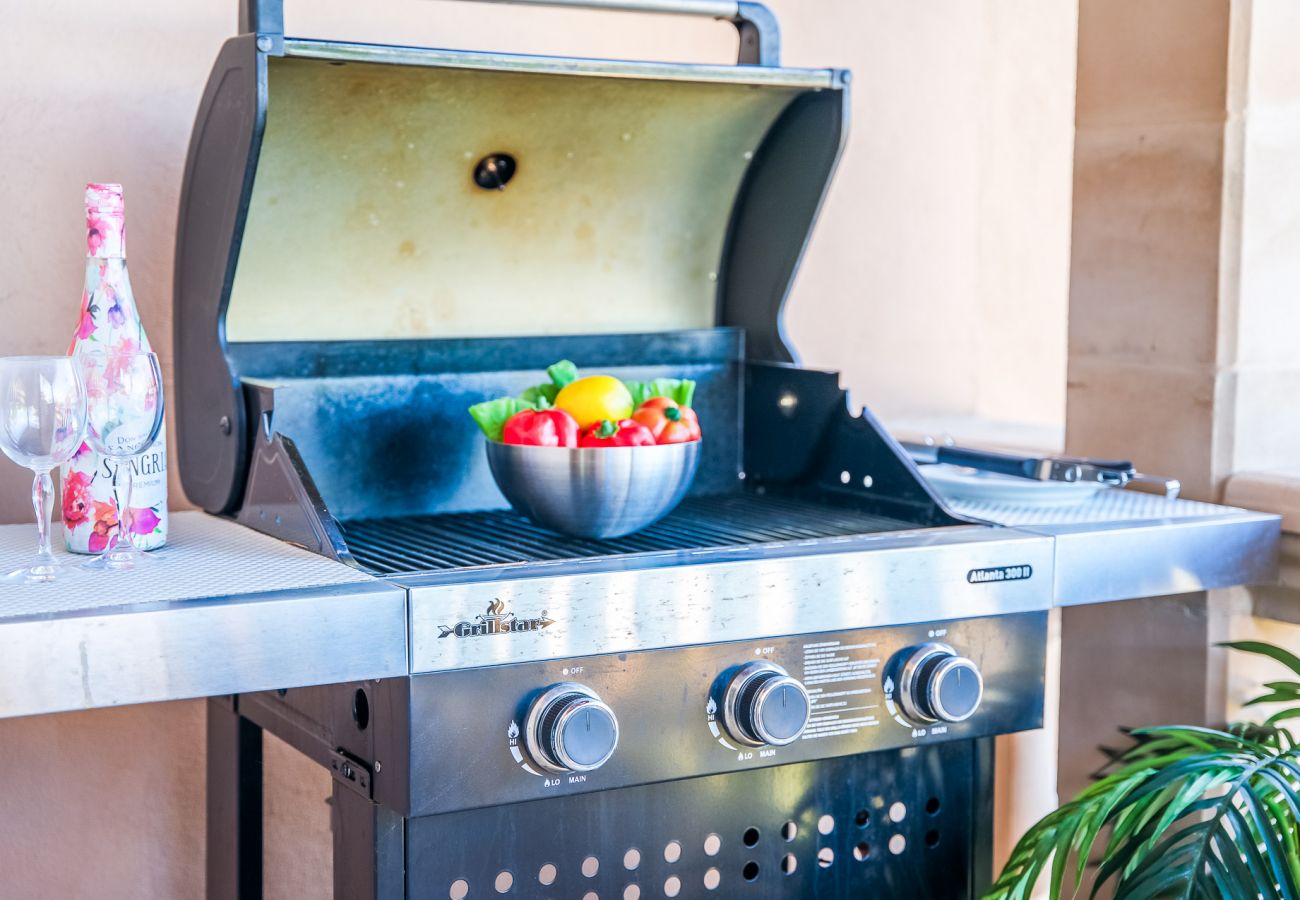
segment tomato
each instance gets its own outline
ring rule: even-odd
[[[688,407],[679,406],[674,400],[666,397],[655,397],[647,400],[635,412],[633,418],[649,429],[659,444],[681,443],[700,439],[701,435],[697,417],[694,411]]]
[[[621,421],[630,417],[633,410],[633,400],[626,386],[617,378],[605,375],[596,375],[578,379],[569,383],[560,390],[554,401],[555,406],[568,412],[577,420],[580,427],[584,429],[603,420]]]

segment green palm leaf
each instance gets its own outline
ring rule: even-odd
[[[1263,724],[1240,724],[1223,731],[1182,725],[1133,730],[1129,749],[1109,753],[1110,762],[1092,785],[1036,824],[1018,843],[998,880],[984,895],[985,900],[1021,900],[1028,897],[1046,872],[1052,900],[1077,896],[1087,882],[1089,862],[1097,862],[1089,896],[1108,895],[1120,900],[1196,900],[1214,898],[1250,898],[1254,900],[1300,900],[1300,752],[1289,732],[1274,723],[1300,716],[1300,706],[1276,714]],[[1271,657],[1300,675],[1300,657],[1267,644],[1244,642],[1227,646]],[[1269,682],[1259,703],[1300,700],[1296,682]]]

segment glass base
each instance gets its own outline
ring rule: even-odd
[[[78,574],[77,567],[58,564],[57,562],[37,561],[21,568],[10,571],[0,578],[0,583],[11,584],[40,584],[66,581],[70,577],[75,578]]]
[[[156,564],[157,560],[150,558],[145,552],[134,549],[127,550],[114,547],[81,563],[80,568],[93,571],[128,571],[140,568],[146,568]]]

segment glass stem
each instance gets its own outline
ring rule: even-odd
[[[114,471],[113,489],[118,515],[118,540],[116,549],[122,554],[129,555],[136,551],[131,530],[131,507],[133,480],[133,472],[130,458],[119,461]]]
[[[39,541],[37,566],[53,565],[55,561],[52,553],[50,535],[50,523],[52,514],[53,494],[53,483],[49,470],[35,472],[32,493],[32,500],[37,519]]]

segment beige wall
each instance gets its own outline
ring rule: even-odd
[[[1072,0],[944,0],[923,4],[857,0],[771,0],[785,25],[785,60],[791,64],[850,66],[855,73],[851,143],[789,306],[789,330],[808,364],[840,368],[857,396],[890,418],[934,414],[1058,424],[1062,420],[1076,3]],[[0,243],[0,354],[62,352],[72,329],[82,276],[81,187],[86,180],[121,180],[127,190],[132,279],[151,334],[170,368],[170,296],[174,225],[181,167],[198,96],[220,42],[234,29],[234,0],[122,0],[110,6],[47,0],[8,6],[0,39],[0,184],[6,228]],[[199,703],[184,703],[0,723],[9,788],[0,793],[0,897],[179,898],[201,896],[203,719]],[[289,2],[289,31],[310,36],[618,56],[726,60],[735,42],[728,28],[709,23],[398,0],[363,5],[340,0]],[[0,521],[26,521],[28,481],[24,471],[0,464]],[[274,850],[283,896],[311,896],[310,855]],[[287,799],[271,810],[281,826],[296,820]],[[322,807],[312,804],[309,827],[320,837]],[[305,781],[289,793],[318,796],[321,786]]]

